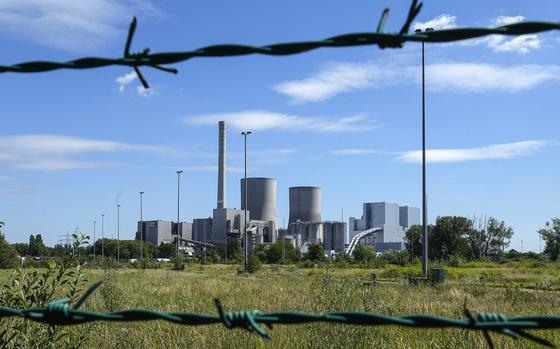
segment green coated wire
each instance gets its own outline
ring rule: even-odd
[[[87,57],[65,62],[37,61],[25,62],[7,66],[0,65],[0,73],[12,72],[17,73],[28,73],[45,72],[61,69],[89,69],[117,65],[133,67],[145,89],[150,87],[138,67],[146,66],[172,73],[177,73],[177,69],[163,66],[200,57],[224,57],[257,54],[279,56],[298,54],[325,47],[345,47],[369,45],[376,45],[382,48],[402,48],[406,42],[425,42],[436,43],[451,42],[476,38],[488,35],[498,34],[503,35],[518,35],[531,34],[560,29],[560,22],[522,22],[491,28],[470,27],[428,31],[418,33],[408,34],[409,28],[422,7],[422,3],[413,0],[406,20],[401,29],[398,33],[385,33],[383,29],[389,13],[388,9],[384,9],[376,32],[354,33],[336,36],[317,41],[293,42],[261,46],[230,44],[208,46],[191,51],[152,53],[147,49],[141,52],[131,53],[130,49],[137,24],[135,16],[130,26],[125,46],[123,57],[117,58]]]
[[[333,312],[317,313],[295,312],[290,311],[282,312],[262,313],[257,310],[225,312],[219,300],[215,300],[218,315],[188,312],[162,312],[146,309],[134,309],[115,312],[96,312],[80,310],[80,306],[88,299],[101,282],[96,282],[88,289],[74,307],[71,307],[66,299],[54,301],[45,306],[27,309],[17,309],[5,307],[0,307],[0,319],[12,317],[19,317],[52,326],[67,325],[75,325],[99,321],[128,322],[162,320],[181,325],[196,326],[222,324],[227,328],[242,328],[255,333],[265,339],[270,339],[269,334],[259,325],[266,325],[270,330],[274,324],[291,325],[320,322],[367,326],[385,326],[392,325],[415,328],[455,328],[482,331],[490,347],[495,348],[490,336],[491,332],[505,335],[517,339],[522,337],[548,347],[555,347],[551,342],[533,335],[524,331],[538,329],[543,330],[560,329],[560,316],[535,316],[507,317],[503,314],[493,313],[481,313],[476,316],[471,315],[465,306],[465,318],[457,319],[428,315],[389,316],[381,314],[368,312]]]

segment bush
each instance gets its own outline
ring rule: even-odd
[[[3,233],[0,232],[0,269],[11,269],[15,267],[19,263],[19,259],[16,251],[14,247],[8,244]]]
[[[249,273],[254,273],[258,271],[262,268],[262,263],[258,256],[255,254],[251,254],[248,259],[247,267]]]
[[[86,244],[87,237],[73,234],[74,242],[74,248],[69,257],[59,263],[50,260],[46,262],[46,269],[28,271],[19,267],[9,276],[0,293],[0,304],[5,307],[14,308],[25,308],[44,307],[55,299],[65,298],[70,306],[73,306],[82,295],[87,281],[81,270],[84,265],[80,261],[80,257],[73,251],[78,251],[80,246]],[[91,326],[85,325],[79,325],[74,327],[58,326],[50,326],[30,321],[24,318],[0,319],[0,342],[6,348],[46,348],[81,347],[91,332]]]

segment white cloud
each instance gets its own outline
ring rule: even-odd
[[[524,16],[518,15],[516,16],[500,16],[493,19],[491,21],[492,26],[502,26],[521,22],[525,19]]]
[[[420,83],[421,66],[406,66],[391,64],[382,64],[374,62],[359,63],[340,63],[327,65],[322,70],[308,78],[280,83],[275,89],[298,103],[322,101],[333,97],[338,94],[352,90],[359,90],[401,84]],[[530,89],[548,81],[555,81],[560,80],[560,65],[515,65],[509,66],[479,63],[439,63],[426,66],[427,88],[433,90],[472,92],[504,91],[513,92]],[[324,76],[332,76],[333,72],[338,77],[326,80]],[[355,84],[350,83],[354,79],[358,79]],[[278,86],[288,86],[291,88],[279,88]]]
[[[84,153],[130,151],[151,152],[160,151],[164,148],[153,146],[130,144],[120,142],[101,140],[96,140],[76,137],[59,135],[31,134],[33,135],[0,136],[0,162],[5,166],[9,166],[15,168],[33,170],[63,170],[95,168],[107,165],[98,161],[92,161],[76,158]]]
[[[197,166],[183,166],[175,167],[188,172],[216,172],[217,174],[218,169],[218,165],[201,165]],[[226,171],[229,172],[235,173],[239,173],[243,172],[243,168],[237,167],[226,166]]]
[[[324,100],[342,92],[354,90],[359,90],[380,82],[390,80],[394,74],[380,66],[346,63],[332,63],[324,67],[319,73],[315,74],[308,78],[300,80],[282,82],[272,88],[282,94],[292,97],[294,103],[315,102]]]
[[[135,71],[131,71],[131,72],[122,76],[120,76],[116,78],[116,82],[120,85],[118,89],[120,93],[124,92],[127,85],[128,85],[137,79],[137,75]]]
[[[539,49],[541,46],[541,42],[536,34],[532,34],[528,35],[522,35],[510,40],[506,40],[502,37],[499,43],[494,43],[491,45],[494,49],[495,52],[513,52],[521,54],[526,54],[533,50]]]
[[[545,82],[560,80],[560,66],[556,65],[523,65],[503,66],[490,64],[468,63],[449,63],[447,64],[435,64],[427,66],[427,85],[430,89],[437,90],[447,90],[451,89],[463,92],[480,92],[499,91],[514,92],[531,89]]]
[[[118,85],[118,89],[119,93],[124,93],[128,85],[139,79],[135,71],[131,71],[130,73],[117,77],[115,80]],[[139,82],[136,86],[136,95],[143,97],[150,97],[160,94],[153,86],[147,89],[142,86]]]
[[[257,131],[273,129],[282,130],[301,131],[306,130],[310,131],[327,133],[344,132],[352,132],[370,130],[379,126],[364,115],[357,115],[336,119],[330,119],[315,117],[309,117],[258,110],[248,110],[248,111],[208,114],[187,117],[185,121],[192,124],[199,125],[215,125],[220,121],[224,121],[231,126],[239,130],[246,130]]]
[[[426,22],[417,22],[413,24],[414,30],[419,29],[433,28],[434,30],[449,29],[457,27],[456,22],[457,17],[451,15],[445,14],[441,14],[433,19]]]
[[[386,154],[387,152],[382,150],[374,149],[366,149],[352,148],[348,148],[346,149],[340,149],[334,150],[330,152],[332,155],[351,156],[371,155]]]
[[[482,160],[487,160],[510,159],[532,154],[552,143],[544,140],[535,140],[533,141],[523,141],[511,143],[490,145],[481,147],[471,148],[443,149],[428,149],[426,152],[427,162],[434,163],[443,163],[469,161]],[[406,162],[421,163],[421,150],[402,152],[395,160]]]
[[[124,40],[125,33],[124,29],[131,19],[133,14],[145,16],[161,16],[161,12],[148,0],[127,0],[123,1],[109,0],[1,0],[0,4],[0,33],[31,40],[39,44],[59,49],[78,52],[83,52],[95,50],[109,42],[117,39]]]

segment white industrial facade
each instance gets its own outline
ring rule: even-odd
[[[363,239],[363,243],[368,244],[374,243],[377,251],[392,250],[400,250],[404,249],[404,238],[405,232],[411,225],[420,224],[420,209],[415,207],[405,206],[399,206],[399,204],[383,202],[363,203],[363,213],[361,218],[349,217],[349,228],[348,241],[362,231],[373,228],[382,228],[382,230],[371,237]]]

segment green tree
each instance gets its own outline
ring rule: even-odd
[[[170,258],[175,256],[176,248],[175,244],[162,242],[157,248],[155,254],[156,257],[161,258]]]
[[[309,245],[308,250],[304,257],[304,259],[314,261],[321,261],[325,260],[325,254],[323,246],[320,244],[315,243]]]
[[[35,237],[35,251],[34,255],[40,256],[44,256],[48,254],[48,249],[44,243],[42,238],[41,234],[37,234]]]
[[[376,258],[376,252],[374,247],[372,246],[368,246],[360,244],[355,247],[353,254],[355,261],[363,263],[366,263]]]
[[[436,224],[429,234],[429,253],[432,259],[448,260],[452,256],[461,256],[465,257],[468,253],[469,248],[466,237],[472,228],[472,221],[465,217],[455,216],[445,216],[436,218]]]
[[[557,260],[560,256],[560,218],[552,218],[551,221],[547,221],[544,228],[538,229],[538,234],[541,236],[545,243],[544,253],[548,255],[552,260]]]
[[[405,232],[405,246],[411,258],[414,257],[418,257],[422,256],[422,248],[423,244],[422,233],[422,225],[413,225]],[[432,230],[433,226],[428,226],[428,233]],[[430,236],[430,234],[427,235]]]
[[[14,268],[17,264],[19,260],[17,256],[17,253],[14,247],[9,244],[5,238],[5,236],[0,229],[0,269],[7,269]],[[4,223],[0,221],[0,228],[3,228]]]
[[[513,229],[506,225],[504,221],[500,221],[493,217],[486,219],[476,218],[476,217],[471,220],[472,225],[471,229],[467,233],[465,238],[469,247],[469,258],[476,260],[485,257],[495,256],[507,248],[513,235]]]

